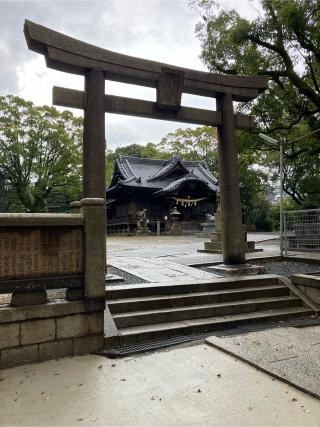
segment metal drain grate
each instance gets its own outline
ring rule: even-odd
[[[291,327],[302,328],[304,327],[320,325],[320,318],[316,317],[312,318],[308,317],[309,318],[301,318],[283,321],[269,322],[264,324],[260,323],[254,323],[245,325],[241,325],[235,328],[229,329],[225,329],[189,335],[179,336],[172,337],[138,343],[136,343],[113,347],[105,350],[105,355],[111,358],[123,357],[135,354],[147,352],[194,341],[201,341],[212,335],[220,337],[235,335],[239,335],[247,333],[282,327]]]

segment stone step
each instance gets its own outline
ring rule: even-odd
[[[291,308],[285,308],[274,310],[261,311],[253,313],[243,313],[234,315],[213,317],[200,319],[193,319],[185,321],[163,323],[154,325],[146,325],[127,328],[123,328],[119,330],[119,339],[120,345],[125,345],[139,342],[150,341],[156,339],[187,335],[203,332],[212,332],[237,326],[242,324],[259,323],[286,320],[311,315],[313,311],[304,307],[293,307]]]
[[[177,284],[171,283],[165,284],[152,284],[122,285],[106,286],[106,299],[109,301],[122,298],[144,297],[151,296],[159,296],[198,292],[208,292],[221,290],[246,288],[253,287],[266,287],[279,285],[279,281],[276,275],[261,275],[257,276],[243,277],[236,278],[216,278],[212,280],[199,283],[191,283]]]
[[[169,308],[158,309],[145,311],[129,312],[112,315],[118,329],[121,328],[178,321],[212,317],[229,315],[259,311],[272,310],[297,306],[301,306],[301,299],[291,296],[283,296],[281,297],[258,298],[239,301],[227,302],[203,305]]]
[[[271,297],[289,295],[289,291],[288,287],[277,285],[263,287],[258,286],[236,289],[227,289],[215,291],[186,293],[162,296],[157,295],[153,296],[125,298],[107,301],[108,306],[112,314],[123,313],[133,311],[150,310],[152,309],[177,307],[224,302],[235,301],[239,301],[250,298]]]

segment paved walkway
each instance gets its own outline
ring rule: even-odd
[[[229,336],[221,338],[215,337],[208,338],[207,342],[214,346],[240,358],[261,369],[279,378],[282,378],[301,389],[307,391],[320,399],[320,326],[297,328],[276,328],[263,331],[253,332],[236,336]]]
[[[137,357],[113,360],[100,356],[86,356],[74,358],[68,358],[0,371],[0,426],[96,426],[206,426],[318,426],[320,418],[320,404],[318,400],[283,383],[208,345],[201,344],[190,347],[178,348]]]
[[[212,278],[218,276],[188,267],[209,263],[222,262],[222,254],[206,253],[197,252],[198,249],[203,249],[203,242],[209,239],[192,236],[137,236],[123,237],[119,236],[107,238],[107,263],[150,282],[172,282],[172,278],[178,283],[191,279],[195,281],[199,281]],[[279,250],[278,246],[268,245],[263,247],[265,252],[247,254],[247,259],[258,257],[279,255]],[[258,242],[277,238],[277,234],[273,233],[252,233],[248,238]]]
[[[184,283],[187,281],[200,282],[204,280],[209,280],[215,277],[219,277],[219,276],[200,270],[183,265],[180,265],[174,262],[160,258],[124,257],[113,257],[108,260],[108,264],[135,275],[149,282],[165,283],[169,282],[173,282],[177,284]]]

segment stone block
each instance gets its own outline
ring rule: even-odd
[[[217,241],[206,241],[208,242],[204,242],[204,246],[205,250],[220,252],[222,251],[222,243]]]
[[[20,327],[19,323],[12,323],[10,324],[6,324],[0,325],[0,349],[2,349],[14,347],[19,346],[19,339]]]
[[[219,264],[220,265],[211,266],[207,268],[213,273],[220,274],[226,276],[252,275],[263,274],[265,273],[265,267],[263,266],[248,264],[231,265]]]
[[[318,304],[320,304],[320,289],[318,288],[310,287],[306,287],[306,295],[313,301]]]
[[[68,301],[62,300],[62,302],[50,302],[44,305],[31,306],[15,308],[11,306],[4,307],[0,311],[0,324],[5,323],[10,323],[27,320],[43,318],[49,318],[66,316],[74,314],[95,312],[104,310],[105,306],[105,298],[101,298],[99,299],[94,299],[82,301]]]
[[[57,318],[57,339],[62,339],[66,338],[79,337],[89,335],[89,315],[85,314],[78,314],[74,315]]]
[[[93,335],[84,337],[74,338],[73,341],[73,351],[74,355],[86,354],[96,352],[103,349],[104,347],[104,338],[103,334],[98,334],[100,335]]]
[[[33,320],[27,321],[21,323],[21,345],[35,344],[38,343],[55,340],[56,330],[55,319],[41,319],[37,320]]]
[[[71,301],[79,300],[83,300],[84,298],[84,289],[82,288],[78,288],[74,289],[67,289],[66,294],[66,298]]]
[[[11,305],[18,307],[43,304],[47,303],[47,295],[46,291],[38,291],[34,292],[16,292],[12,294],[11,303]]]
[[[100,313],[93,313],[89,315],[90,335],[100,334],[103,333],[104,329],[104,313],[102,312],[98,312]]]
[[[39,360],[48,360],[62,357],[71,356],[73,353],[72,339],[64,339],[66,340],[62,340],[50,342],[39,344]]]
[[[19,347],[3,350],[1,350],[1,357],[0,361],[1,365],[1,369],[22,365],[27,363],[38,362],[38,345],[31,345],[29,346],[25,346]]]
[[[211,233],[211,241],[218,242],[222,245],[222,232],[215,232]]]

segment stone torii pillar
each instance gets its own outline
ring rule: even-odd
[[[101,198],[105,199],[106,195],[105,178],[105,90],[105,79],[104,72],[100,69],[89,69],[85,75],[85,96],[84,115],[83,138],[83,194],[84,198]]]
[[[229,94],[223,94],[217,97],[217,109],[221,112],[222,122],[218,127],[218,149],[219,171],[220,205],[222,218],[223,252],[223,261],[225,265],[241,264],[245,264],[245,245],[242,219],[238,168],[236,144],[235,133],[235,121],[234,117],[232,96]]]

